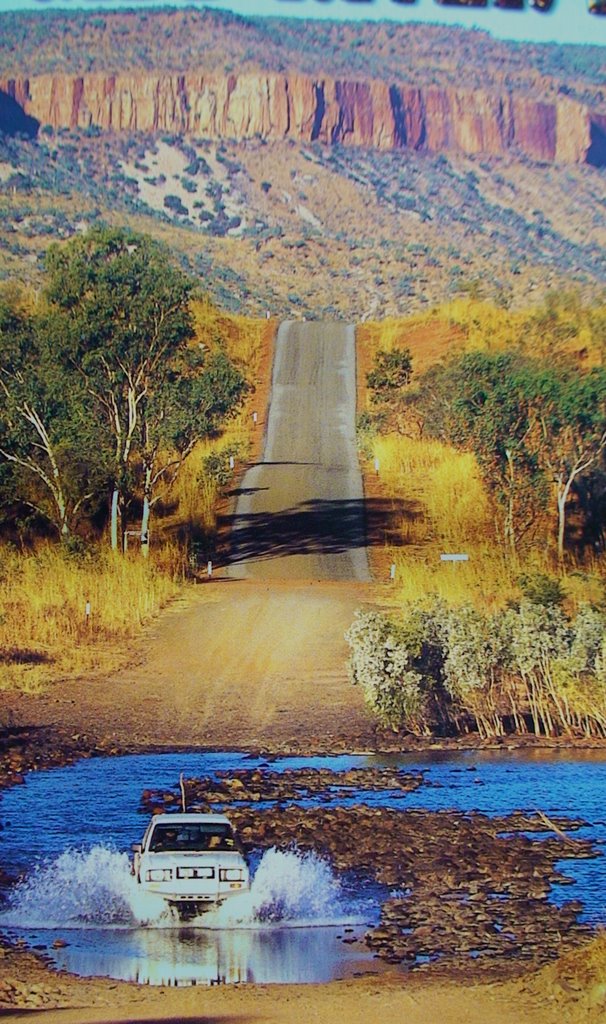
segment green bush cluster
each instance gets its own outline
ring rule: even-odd
[[[484,737],[526,732],[553,737],[563,735],[606,736],[606,615],[600,610],[585,604],[572,619],[555,603],[536,603],[524,597],[517,606],[492,614],[467,606],[452,608],[437,600],[428,607],[413,607],[400,622],[378,612],[358,612],[346,636],[350,649],[350,678],[363,689],[366,702],[383,725],[415,734],[459,734],[476,730]]]

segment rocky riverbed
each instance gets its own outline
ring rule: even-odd
[[[589,858],[599,855],[591,842],[566,835],[585,824],[577,819],[548,819],[540,815],[513,814],[494,818],[475,812],[400,810],[365,805],[300,807],[290,801],[314,796],[320,802],[357,791],[387,789],[409,792],[424,784],[423,773],[389,769],[357,769],[337,773],[321,769],[292,770],[280,773],[258,768],[184,782],[190,806],[202,810],[225,808],[236,825],[247,852],[271,847],[312,851],[326,858],[337,871],[353,873],[362,893],[369,882],[382,886],[380,923],[367,931],[364,941],[380,959],[415,970],[507,974],[551,960],[592,932],[579,918],[583,908],[578,900],[557,905],[548,899],[553,887],[569,881],[555,864],[569,858]],[[177,808],[180,795],[177,787],[172,791],[144,791],[141,808],[150,812]],[[276,802],[273,807],[255,807],[261,800]]]
[[[183,780],[188,810],[207,811],[218,803],[248,802],[301,800],[313,797],[332,801],[337,794],[342,797],[357,791],[393,790],[402,793],[411,792],[423,785],[424,776],[422,771],[405,771],[393,768],[357,768],[339,772],[323,768],[291,769],[279,772],[259,768],[251,770],[241,769],[230,773],[220,771],[213,777]],[[173,807],[181,801],[181,792],[176,790],[145,790],[141,802],[143,809],[151,813]]]

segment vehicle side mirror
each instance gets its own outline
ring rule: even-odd
[[[132,844],[131,849],[133,853],[141,853],[142,851],[142,844],[140,843],[134,843],[136,844]]]

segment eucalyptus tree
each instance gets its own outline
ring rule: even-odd
[[[164,389],[174,360],[180,357],[194,333],[189,305],[191,284],[182,272],[172,265],[166,250],[150,238],[124,229],[98,228],[61,246],[52,246],[47,256],[48,284],[46,292],[59,359],[65,368],[78,374],[89,401],[88,421],[96,426],[100,443],[110,442],[112,449],[110,534],[112,548],[117,549],[125,504],[130,496],[136,455],[147,443],[146,407],[152,407],[156,395]]]
[[[428,433],[475,454],[487,486],[492,492],[501,511],[503,538],[513,555],[521,540],[534,526],[545,502],[544,478],[531,439],[527,378],[531,365],[516,353],[496,353],[473,352],[458,356],[425,375],[420,387],[418,401],[425,411],[425,428]]]
[[[0,458],[15,470],[15,494],[21,502],[53,523],[64,541],[69,537],[78,514],[86,502],[93,499],[103,476],[102,446],[94,444],[84,416],[83,396],[77,377],[67,378],[57,365],[51,339],[41,318],[21,310],[13,303],[0,301]]]
[[[148,554],[150,514],[158,499],[158,484],[162,481],[174,481],[184,461],[201,438],[212,435],[226,418],[235,412],[249,386],[240,370],[231,363],[224,352],[220,351],[207,355],[205,350],[188,348],[181,351],[166,368],[158,387],[151,388],[141,407],[142,436],[141,451],[143,474],[143,506],[141,522],[141,545],[144,556]]]
[[[534,378],[528,380],[527,395],[531,411],[530,416],[534,425],[533,438],[538,458],[554,486],[557,514],[557,554],[560,562],[564,557],[567,510],[573,494],[573,488],[580,478],[592,471],[598,465],[606,446],[606,369],[599,367],[583,373],[570,369],[563,371],[551,367],[536,373]]]

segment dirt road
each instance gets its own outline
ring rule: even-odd
[[[357,607],[378,597],[369,576],[365,547],[362,493],[354,447],[353,337],[350,328],[291,325],[280,331],[264,459],[244,478],[232,526],[234,539],[230,564],[226,573],[187,590],[182,599],[150,625],[131,653],[130,666],[113,677],[60,682],[41,698],[3,697],[3,711],[13,710],[17,722],[56,726],[89,739],[132,749],[154,745],[301,751],[372,749],[375,733],[360,692],[347,681],[344,633]],[[323,985],[254,985],[180,989],[153,988],[99,979],[77,979],[49,973],[43,963],[22,952],[2,950],[0,973],[0,1015],[9,1022],[40,1015],[46,1024],[129,1022],[271,1022],[289,1024],[309,1019],[325,1024],[443,1020],[452,1024],[581,1023],[603,1019],[593,1003],[579,1002],[550,975],[496,985],[470,983],[464,986],[386,974]]]
[[[231,526],[233,541],[228,569],[201,583],[151,625],[132,651],[131,666],[111,678],[62,682],[43,697],[11,700],[17,721],[57,725],[117,746],[191,746],[285,749],[367,749],[373,745],[373,725],[363,705],[361,693],[347,681],[345,632],[359,606],[372,597],[365,543],[362,485],[355,446],[355,346],[351,326],[285,323],[279,330],[263,459],[244,476]]]

